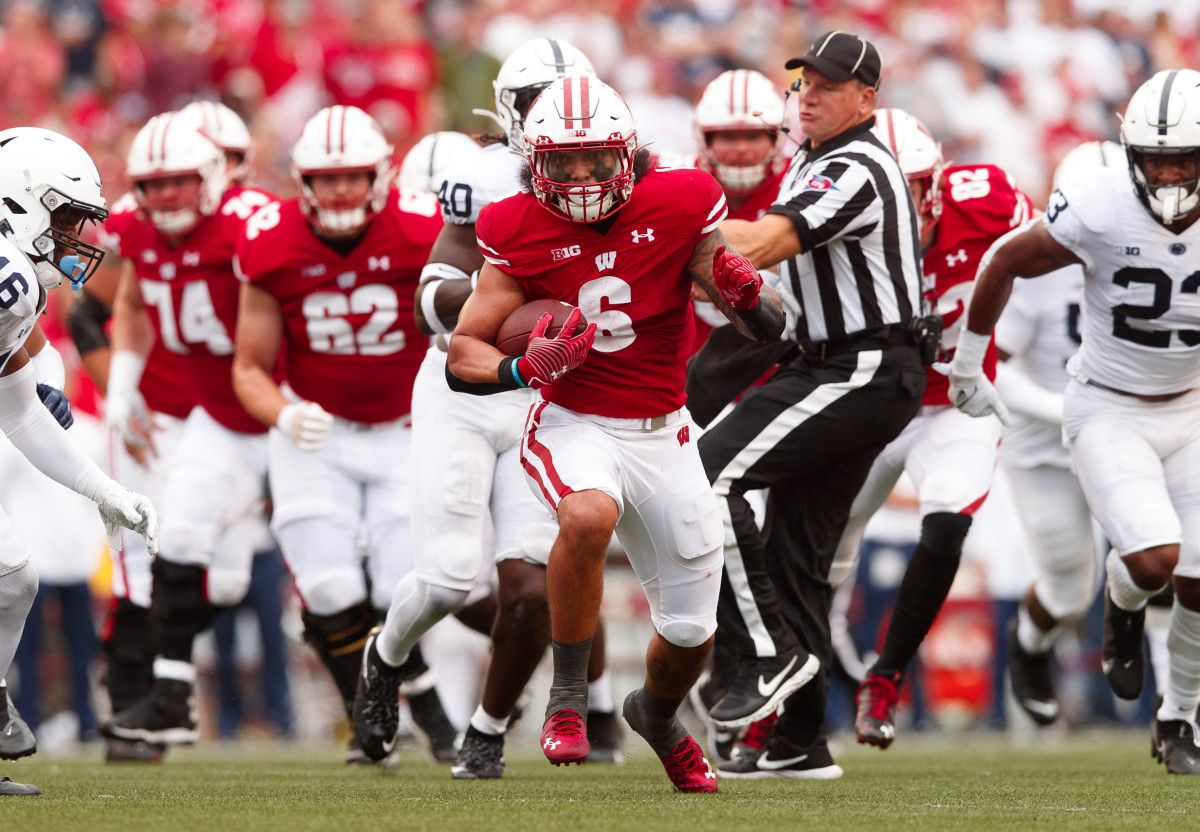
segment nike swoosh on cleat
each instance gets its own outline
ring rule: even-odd
[[[1048,718],[1057,716],[1059,712],[1059,706],[1057,703],[1038,700],[1026,700],[1022,703],[1026,709]]]
[[[390,754],[395,746],[396,742],[395,737],[389,742],[382,742],[381,746],[385,752],[385,754]]]
[[[757,761],[757,767],[762,770],[778,770],[798,763],[808,758],[807,754],[800,755],[796,757],[779,760],[768,759],[768,753],[764,753]]]
[[[758,686],[758,692],[765,697],[770,697],[780,685],[784,678],[791,670],[794,666],[798,658],[794,655],[787,665],[774,677],[767,683],[760,674],[757,684]]]

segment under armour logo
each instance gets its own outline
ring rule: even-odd
[[[594,260],[597,270],[602,272],[613,267],[615,263],[617,252],[613,251],[609,251],[597,255]],[[637,242],[636,235],[634,231],[634,242]]]
[[[355,285],[357,277],[356,272],[350,271],[339,274],[336,279],[338,287],[344,290],[351,288]]]
[[[636,230],[631,231],[632,242],[635,244],[642,242],[644,240],[648,242],[653,242],[655,239],[653,228],[648,228],[644,233]]]
[[[386,255],[376,257],[368,257],[368,269],[371,271],[386,271],[390,270],[390,257]]]
[[[562,740],[555,740],[547,738],[544,743],[544,748],[552,750],[556,749],[561,744]]]
[[[181,256],[181,262],[184,266],[195,267],[200,265],[200,253],[197,251],[184,251]]]
[[[968,258],[968,254],[964,248],[960,248],[958,251],[951,254],[946,255],[946,259],[947,265],[952,267],[958,264],[967,262]]]
[[[677,439],[681,447],[690,441],[689,426],[686,425],[681,427],[677,434]]]

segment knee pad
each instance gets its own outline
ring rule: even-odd
[[[0,617],[6,624],[10,622],[22,625],[34,602],[39,586],[39,574],[31,560],[0,577]]]
[[[676,646],[686,648],[694,648],[702,645],[716,632],[716,623],[715,616],[710,619],[683,619],[675,618],[659,622],[656,628],[658,633],[667,641]]]
[[[211,567],[207,570],[206,579],[206,593],[209,601],[212,605],[222,607],[230,607],[238,605],[245,597],[248,591],[251,577],[249,571],[238,569],[226,569],[218,567]]]
[[[972,516],[946,512],[934,512],[923,517],[920,542],[931,554],[941,558],[958,560],[961,556],[963,544],[972,522]]]
[[[194,618],[205,623],[198,629],[203,629],[212,614],[212,605],[208,598],[206,588],[206,569],[199,565],[174,563],[157,556],[152,566],[153,588],[151,610],[155,618],[161,621]]]
[[[470,595],[469,591],[439,585],[419,580],[425,596],[424,608],[427,612],[436,614],[439,618],[457,611],[465,606]]]
[[[157,649],[156,627],[149,608],[139,606],[126,599],[115,599],[106,618],[102,635],[102,643],[105,654],[112,660],[130,662],[143,662],[152,660]]]
[[[310,613],[320,616],[332,616],[343,610],[363,603],[367,597],[367,589],[365,576],[362,570],[349,567],[343,567],[312,574],[295,576],[295,585],[305,608]]]

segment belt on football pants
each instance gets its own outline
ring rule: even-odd
[[[652,432],[662,429],[679,419],[683,413],[683,408],[665,414],[652,417],[630,418],[607,417],[588,415],[587,418],[599,424],[616,428],[631,430],[640,430],[644,432]]]
[[[870,350],[891,348],[914,343],[909,324],[893,324],[873,329],[861,331],[846,337],[816,342],[810,341],[800,341],[801,359],[810,364],[819,364],[830,358],[846,354]]]
[[[1134,398],[1147,403],[1165,403],[1179,398],[1191,392],[1192,389],[1162,394],[1140,394],[1111,387],[1089,378],[1084,382],[1091,386],[1116,394],[1127,397]]]

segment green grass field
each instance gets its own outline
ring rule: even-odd
[[[509,832],[642,829],[648,832],[778,829],[920,829],[1019,830],[1042,829],[1186,830],[1200,827],[1200,779],[1169,777],[1149,757],[1147,736],[1140,732],[1046,741],[1042,745],[1018,746],[985,734],[957,740],[904,737],[886,754],[852,747],[837,754],[847,773],[840,782],[724,781],[718,796],[687,796],[671,793],[657,761],[639,748],[624,767],[589,766],[560,770],[530,756],[512,761],[502,782],[451,782],[448,769],[413,760],[388,771],[353,769],[342,765],[335,750],[209,746],[175,753],[169,761],[156,767],[105,766],[92,758],[37,758],[0,766],[0,774],[42,786],[41,798],[0,798],[0,829],[26,832],[77,830],[148,830],[224,832],[239,830],[470,830]]]

